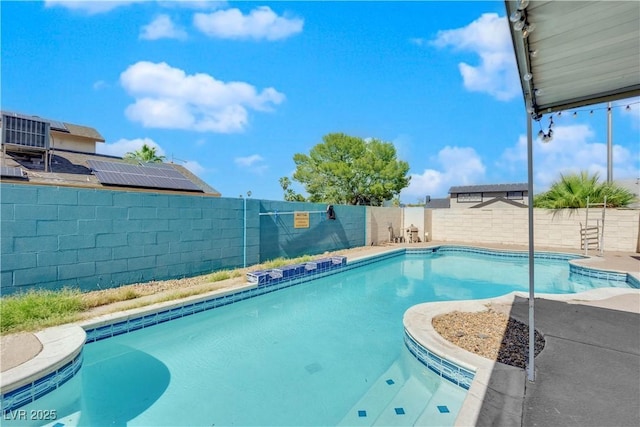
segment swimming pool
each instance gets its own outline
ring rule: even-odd
[[[511,254],[452,247],[431,251],[393,253],[377,260],[350,265],[348,270],[264,295],[89,344],[83,350],[84,361],[80,372],[63,386],[20,409],[25,410],[56,410],[56,419],[50,425],[254,425],[408,425],[420,417],[438,425],[452,425],[466,393],[464,389],[442,380],[414,359],[403,343],[402,316],[409,307],[422,302],[486,298],[528,288],[527,254]],[[573,256],[540,254],[536,261],[536,288],[537,292],[568,293],[608,286],[629,287],[624,281],[593,278],[571,272],[566,261]],[[4,420],[9,425],[29,425],[23,420]]]

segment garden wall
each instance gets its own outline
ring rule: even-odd
[[[431,231],[434,241],[473,243],[528,245],[528,209],[515,208],[513,209],[437,209],[431,211]],[[543,209],[534,209],[534,233],[535,245],[539,247],[580,249],[580,222],[584,224],[586,211],[581,209],[569,214],[569,210],[558,215],[552,211]],[[628,209],[606,209],[604,232],[604,251],[636,252],[639,250],[639,236],[640,210]],[[589,211],[590,219],[601,218],[601,210],[593,209]]]
[[[336,206],[336,220],[327,220],[324,214],[310,214],[309,228],[293,228],[293,215],[259,216],[260,212],[277,211],[281,212],[326,210],[326,205],[305,203],[271,202],[250,199],[220,198],[201,195],[184,195],[1,183],[0,188],[0,234],[1,238],[0,267],[1,293],[8,294],[35,287],[54,289],[69,286],[89,290],[112,287],[139,282],[193,276],[223,269],[241,267],[281,256],[291,257],[365,245],[365,206]]]

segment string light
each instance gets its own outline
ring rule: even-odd
[[[553,132],[552,128],[554,124],[553,118],[552,114],[549,118],[548,130],[546,132],[542,130],[542,125],[540,125],[541,129],[538,133],[538,137],[542,140],[543,143],[547,143],[551,141],[553,137]],[[539,120],[538,123],[540,123]]]
[[[577,118],[580,112],[587,112],[591,115],[593,115],[595,111],[607,110],[609,112],[617,108],[619,109],[623,107],[626,112],[632,111],[634,105],[640,104],[640,101],[639,101],[624,105],[615,105],[610,107],[606,107],[587,109],[582,109],[572,110],[571,113],[574,118]],[[556,114],[558,118],[562,117],[563,112],[559,110]]]

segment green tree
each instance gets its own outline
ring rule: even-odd
[[[560,179],[553,183],[549,191],[540,194],[534,197],[534,207],[553,209],[562,209],[569,208],[573,209],[586,207],[588,198],[590,204],[599,203],[604,203],[605,195],[607,207],[620,207],[628,205],[634,201],[634,196],[630,191],[613,183],[600,182],[598,173],[591,175],[585,171],[567,175],[560,175]]]
[[[290,188],[291,184],[291,180],[287,177],[280,177],[279,182],[284,192],[284,201],[291,201],[304,202],[305,198],[300,194],[296,193],[292,188]]]
[[[161,163],[165,160],[165,156],[161,156],[157,154],[155,147],[150,146],[145,143],[140,149],[132,152],[129,152],[124,155],[124,159],[132,161],[138,161],[144,163]]]
[[[380,206],[385,200],[390,200],[409,184],[410,178],[407,174],[409,169],[408,163],[397,159],[395,147],[390,143],[376,139],[368,140],[339,133],[333,133],[323,136],[323,142],[314,146],[308,155],[297,153],[293,159],[297,168],[293,175],[293,179],[303,184],[311,202],[321,202],[325,203]]]

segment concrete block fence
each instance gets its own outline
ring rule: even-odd
[[[133,283],[193,276],[220,270],[252,265],[279,257],[293,257],[386,242],[392,226],[395,235],[403,235],[410,223],[418,227],[420,238],[472,244],[511,244],[526,245],[528,241],[527,209],[451,209],[393,208],[335,205],[336,220],[327,219],[325,204],[233,198],[219,198],[202,195],[161,194],[149,192],[61,187],[1,183],[0,189],[0,293],[9,294],[34,288],[58,289],[65,286],[89,290],[108,288]],[[534,209],[535,244],[540,247],[580,249],[580,224],[585,218],[585,210],[578,210],[572,215]],[[604,251],[640,252],[640,209],[606,209]],[[294,211],[309,211],[309,228],[295,228]]]
[[[184,195],[1,183],[0,188],[0,257],[1,293],[5,295],[34,288],[58,289],[66,286],[89,290],[109,288],[133,283],[193,276],[257,263],[282,256],[291,257],[365,245],[365,206],[335,206],[336,220],[327,220],[323,213],[310,214],[309,228],[293,228],[293,215],[283,213],[297,211],[326,211],[326,205],[233,198],[219,198],[201,195]],[[259,215],[278,211],[280,215]]]

